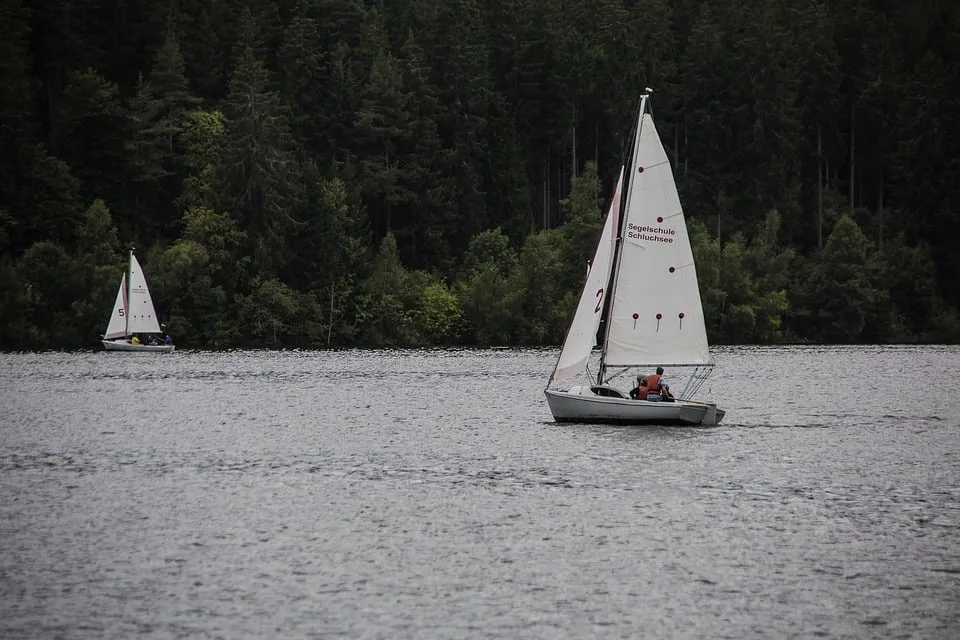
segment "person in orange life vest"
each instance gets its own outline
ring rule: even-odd
[[[646,400],[648,392],[648,380],[646,376],[638,375],[637,378],[637,386],[629,392],[632,399],[639,399]]]
[[[670,391],[669,386],[663,377],[664,367],[657,366],[656,373],[647,376],[648,384],[648,394],[647,399],[653,401],[666,401],[670,402],[674,401],[674,397]]]

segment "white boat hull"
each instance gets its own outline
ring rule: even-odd
[[[124,340],[101,340],[106,351],[142,352],[165,353],[169,353],[174,351],[176,345],[168,345],[162,344],[158,345],[140,344],[132,344]]]
[[[552,414],[557,422],[599,423],[603,424],[654,425],[688,425],[711,426],[720,422],[726,413],[714,404],[682,400],[671,402],[655,402],[635,400],[628,398],[597,395],[588,387],[573,387],[568,391],[545,390],[545,395]]]

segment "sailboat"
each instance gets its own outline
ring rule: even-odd
[[[639,424],[715,425],[726,415],[715,403],[693,399],[715,366],[711,361],[692,250],[669,159],[648,110],[649,88],[642,97],[628,159],[621,170],[589,271],[559,357],[544,393],[551,412],[557,422]],[[671,379],[678,371],[687,372],[682,390],[670,384],[675,400],[635,399],[613,384],[624,376],[652,371],[656,367],[665,367]],[[600,356],[595,377],[590,370],[590,360],[599,335]]]
[[[129,263],[127,272],[123,274],[105,334],[102,338],[102,344],[107,351],[168,352],[174,351],[174,344],[165,344],[159,339],[163,334],[143,271],[132,249],[129,254]],[[139,343],[130,340],[135,336],[139,336],[137,341],[151,337],[157,338],[157,344]]]

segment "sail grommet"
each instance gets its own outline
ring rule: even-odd
[[[657,218],[657,222],[659,223],[663,223],[663,218],[662,216],[658,216]]]
[[[669,273],[674,273],[676,270],[676,268],[671,266],[670,268],[669,266]]]
[[[682,311],[678,315],[680,322],[679,321],[679,326],[682,330],[682,321],[685,315]]]
[[[644,172],[644,168],[641,166],[639,167],[638,168],[638,173],[642,173]]]

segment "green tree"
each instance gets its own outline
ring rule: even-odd
[[[71,346],[90,346],[95,344],[94,340],[103,330],[104,321],[111,309],[123,269],[120,265],[120,244],[110,211],[102,200],[96,200],[87,210],[78,229],[76,255],[73,268],[77,291],[72,305],[73,315],[72,323],[75,327],[79,343]]]
[[[585,266],[593,257],[600,235],[604,218],[601,213],[600,187],[596,164],[587,162],[581,175],[573,181],[570,197],[559,201],[565,222],[561,229],[566,245],[563,258],[563,268],[560,285],[563,290],[579,290],[584,280]]]
[[[14,301],[29,328],[18,336],[24,342],[17,347],[26,349],[73,348],[80,343],[72,307],[77,291],[81,289],[81,280],[74,266],[74,261],[64,248],[54,242],[42,241],[31,246],[17,262],[17,271],[23,276],[20,280],[24,288],[25,297]]]
[[[426,345],[452,345],[459,337],[463,319],[463,311],[459,298],[444,282],[435,276],[421,271],[415,271],[407,275],[405,289],[410,299],[408,303],[412,324],[416,332],[417,342]]]
[[[721,286],[721,249],[719,240],[711,236],[702,222],[694,219],[686,222],[697,272],[700,295],[709,340],[715,344],[724,341],[721,328],[725,299],[725,295]]]
[[[38,327],[32,322],[30,296],[31,292],[22,274],[15,263],[7,260],[0,260],[0,349],[9,350],[24,350],[37,347],[40,343]]]
[[[300,294],[275,278],[256,281],[249,294],[239,295],[237,301],[237,312],[242,321],[241,328],[242,336],[246,343],[260,346],[287,347],[305,344],[312,346],[319,344],[320,329],[316,324],[316,318],[320,317],[319,309],[313,297]]]
[[[226,126],[223,114],[219,111],[196,110],[190,113],[183,129],[182,138],[185,149],[183,161],[186,171],[182,191],[174,203],[179,207],[185,210],[201,206],[213,206],[216,201],[217,172],[222,163],[221,158],[222,146],[226,132]]]
[[[880,262],[880,281],[884,283],[896,308],[897,318],[902,325],[902,333],[889,336],[897,342],[914,342],[931,329],[938,312],[942,305],[936,286],[936,266],[928,246],[924,244],[910,246],[906,243],[905,235],[901,233],[887,241],[883,253],[878,257]]]
[[[232,296],[238,285],[237,265],[239,248],[244,244],[244,235],[230,216],[204,207],[187,210],[183,217],[184,235],[168,247],[159,249],[157,255],[151,257],[151,262],[158,266],[150,282],[155,299],[166,303],[168,332],[177,336],[178,344],[207,347],[225,347],[240,342],[245,330],[243,317],[234,315]]]
[[[356,115],[354,134],[358,142],[357,148],[361,158],[358,179],[365,203],[370,212],[374,232],[378,237],[394,232],[392,213],[397,207],[409,203],[413,196],[401,177],[400,156],[399,149],[405,145],[411,115],[408,110],[409,97],[403,89],[401,76],[396,60],[387,53],[375,56],[362,104]]]
[[[796,252],[792,249],[783,247],[779,238],[781,231],[781,218],[777,209],[769,213],[755,236],[749,243],[745,257],[746,265],[753,277],[756,287],[756,300],[753,305],[755,310],[755,340],[761,343],[773,343],[782,341],[788,338],[785,329],[785,319],[789,309],[787,291],[790,285],[791,272],[796,262]]]
[[[137,125],[134,142],[139,204],[149,209],[148,223],[152,222],[154,235],[158,232],[170,232],[170,227],[179,216],[174,213],[174,202],[181,192],[185,173],[183,132],[191,122],[190,115],[200,104],[201,100],[191,94],[184,72],[185,66],[178,38],[174,32],[169,32],[163,45],[159,50],[147,81],[140,85],[133,115]]]
[[[222,207],[231,212],[247,232],[255,268],[262,272],[275,273],[288,259],[285,250],[290,236],[300,224],[290,215],[298,198],[298,183],[289,179],[297,174],[287,112],[276,92],[271,89],[268,73],[262,62],[257,59],[252,48],[247,46],[239,60],[230,84],[230,92],[224,103],[226,126],[219,194]]]
[[[3,194],[10,195],[10,217],[6,224],[14,255],[20,254],[34,243],[45,240],[68,244],[74,242],[76,230],[82,216],[80,184],[63,161],[51,155],[42,144],[31,144],[17,150],[18,168],[11,177],[22,174],[14,189]],[[0,201],[6,199],[0,195]]]
[[[844,215],[837,222],[822,251],[811,259],[802,277],[803,281],[796,290],[799,304],[795,304],[807,326],[801,325],[801,333],[829,343],[859,342],[871,316],[886,303],[886,292],[878,287],[878,278],[870,259],[871,245],[861,230],[849,216]]]
[[[358,339],[361,344],[384,347],[401,346],[417,343],[416,330],[410,310],[405,307],[403,302],[407,273],[400,263],[396,241],[392,234],[388,234],[383,240],[373,265],[372,272],[362,285],[362,296],[357,315]]]
[[[510,280],[518,262],[518,256],[504,232],[498,228],[479,233],[471,241],[463,256],[456,289],[464,314],[464,334],[469,341],[482,346],[511,344],[515,324],[511,306],[514,302]]]
[[[93,67],[72,74],[64,93],[56,126],[51,133],[52,142],[57,155],[67,162],[80,182],[81,195],[87,200],[102,199],[114,210],[129,210],[132,198],[129,186],[133,178],[131,158],[127,148],[132,132],[132,122],[120,99],[118,86],[108,82]]]
[[[302,228],[290,241],[292,257],[283,274],[283,280],[298,290],[311,292],[322,302],[326,331],[325,345],[350,343],[354,337],[354,325],[347,320],[356,316],[355,291],[369,255],[369,243],[361,209],[348,192],[345,182],[338,178],[323,178],[314,163],[303,165],[305,194],[302,211],[297,216],[305,222]]]
[[[562,262],[562,237],[556,229],[535,234],[528,237],[520,253],[518,265],[511,279],[512,289],[515,293],[513,312],[518,315],[519,333],[518,337],[522,344],[561,344],[569,319],[568,311],[572,306],[573,293],[563,291],[559,285]],[[564,293],[571,299],[564,300]]]
[[[0,208],[6,209],[4,219],[0,224],[7,230],[0,240],[0,255],[18,240],[16,226],[18,218],[27,218],[28,194],[23,193],[22,183],[33,177],[24,165],[23,159],[37,139],[39,128],[33,103],[36,99],[34,79],[31,74],[32,60],[29,51],[30,28],[29,23],[30,12],[20,0],[10,0],[0,5]]]

